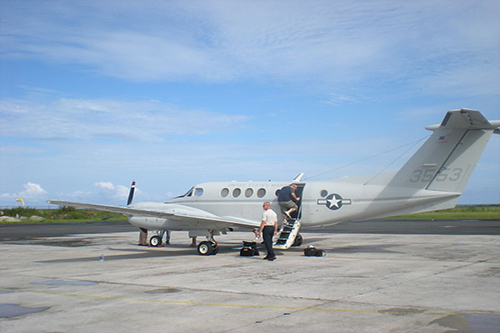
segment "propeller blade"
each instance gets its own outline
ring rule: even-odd
[[[101,221],[104,221],[119,215],[121,214],[114,214],[109,216],[108,216],[101,219]]]
[[[127,202],[127,205],[130,205],[132,203],[135,190],[135,181],[133,181],[131,185],[131,186]]]

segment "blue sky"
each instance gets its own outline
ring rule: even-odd
[[[29,206],[41,206],[48,198],[124,205],[131,180],[138,181],[137,201],[161,201],[185,192],[194,184],[205,181],[250,180],[290,180],[301,171],[311,180],[330,179],[397,169],[418,146],[412,145],[431,133],[423,127],[440,122],[447,110],[465,108],[480,110],[489,120],[500,120],[500,1],[485,1],[285,1],[6,1],[0,2],[0,206],[15,206],[21,196]],[[500,203],[500,136],[495,135],[490,141],[459,203],[464,204]]]

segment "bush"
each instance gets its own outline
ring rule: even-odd
[[[36,209],[27,207],[17,207],[15,208],[7,209],[3,209],[2,211],[4,216],[8,216],[12,217],[21,216],[30,217],[34,215],[36,215],[40,216],[40,211]]]
[[[39,216],[45,218],[45,222],[70,221],[97,221],[115,214],[108,212],[98,211],[83,209],[78,209],[71,207],[62,206],[55,210],[48,209],[40,210],[34,208],[20,207],[9,209],[3,209],[3,215],[12,217],[16,217],[16,216],[29,218],[33,216]],[[122,220],[126,218],[123,215],[119,215],[111,220]]]

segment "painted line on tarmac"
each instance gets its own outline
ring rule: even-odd
[[[138,302],[161,303],[183,305],[201,306],[224,307],[249,308],[266,309],[276,309],[300,311],[317,311],[334,312],[353,313],[376,314],[403,315],[439,315],[443,316],[458,315],[461,313],[449,312],[437,312],[415,311],[415,309],[373,310],[347,309],[316,307],[303,307],[281,306],[258,305],[227,303],[217,303],[203,302],[185,301],[165,300],[138,298],[133,298],[106,296],[98,295],[80,294],[60,292],[39,290],[8,288],[4,288],[11,291],[46,294],[53,295],[85,298],[134,302]],[[500,313],[488,312],[488,314],[495,315],[500,315]],[[480,311],[477,313],[485,313]]]

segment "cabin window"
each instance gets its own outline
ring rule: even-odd
[[[264,197],[266,194],[266,190],[264,188],[260,188],[257,192],[257,196],[260,198]]]
[[[204,192],[203,188],[196,188],[195,191],[194,195],[197,197],[198,197],[202,196]]]
[[[223,198],[227,197],[229,193],[229,189],[225,188],[224,187],[221,191],[221,195]]]
[[[276,190],[275,195],[278,196],[279,196],[279,195],[281,191],[281,189],[277,189],[279,190]]]
[[[240,196],[241,194],[241,189],[239,188],[235,188],[233,191],[233,197],[235,197],[235,198]]]
[[[245,191],[245,196],[248,198],[252,196],[253,194],[253,189],[251,188],[247,188]]]
[[[328,191],[326,190],[322,190],[320,194],[322,198],[323,197],[326,197],[328,195]]]

